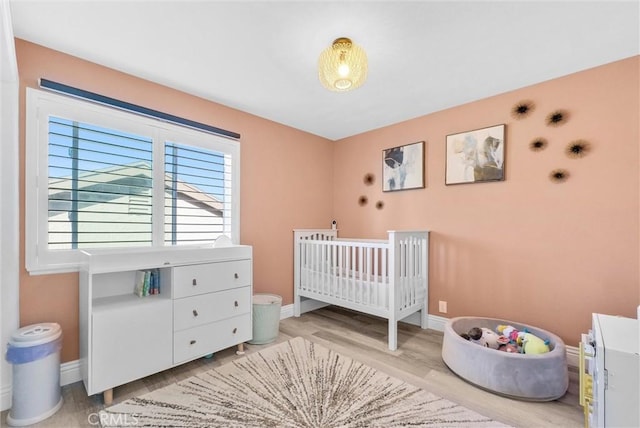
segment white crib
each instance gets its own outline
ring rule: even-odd
[[[338,239],[337,230],[313,229],[296,229],[294,233],[294,314],[297,318],[301,313],[312,309],[303,310],[301,302],[309,299],[339,306],[388,319],[388,346],[390,350],[397,350],[397,322],[411,314],[419,311],[421,328],[427,328],[428,306],[428,265],[429,231],[389,231],[389,240]]]

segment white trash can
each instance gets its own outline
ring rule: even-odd
[[[12,401],[12,406],[7,417],[8,424],[12,426],[22,426],[34,424],[48,418],[59,410],[63,403],[60,384],[60,351],[62,343],[62,334],[60,326],[56,323],[42,323],[23,327],[13,333],[7,346],[6,360],[13,364]]]
[[[278,336],[282,297],[274,294],[259,293],[253,295],[253,337],[249,344],[265,344],[274,341]]]

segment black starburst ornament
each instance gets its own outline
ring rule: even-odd
[[[529,148],[533,151],[539,151],[543,150],[547,147],[548,143],[546,139],[542,138],[536,138],[529,143]]]
[[[369,173],[368,173],[364,176],[363,180],[366,185],[372,185],[375,181],[375,177],[373,174]]]
[[[535,107],[532,101],[526,100],[519,102],[512,107],[511,112],[511,116],[516,119],[522,119],[526,117],[533,111]]]
[[[563,110],[558,110],[551,112],[546,118],[546,122],[548,126],[559,126],[565,123],[568,119],[568,112],[567,112]]]
[[[585,156],[590,150],[590,144],[584,140],[580,139],[572,142],[568,144],[565,150],[566,155],[571,158],[581,158]]]
[[[550,174],[549,177],[551,181],[557,183],[561,183],[567,180],[569,176],[569,172],[567,170],[561,169],[555,169],[557,170],[553,170]]]

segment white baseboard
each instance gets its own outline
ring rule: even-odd
[[[290,305],[285,305],[281,307],[281,312],[280,317],[281,321],[283,319],[289,318],[294,316],[294,305],[292,304],[288,304]]]
[[[76,360],[60,364],[60,385],[63,386],[71,384],[82,380],[79,360]],[[12,384],[3,386],[0,390],[0,412],[11,408]]]
[[[11,406],[11,394],[12,386],[10,385],[4,385],[0,390],[0,411],[8,410]]]
[[[567,362],[568,366],[577,367],[579,367],[579,348],[577,347],[565,345],[566,349]]]
[[[448,319],[440,316],[428,314],[427,321],[427,327],[434,330],[439,331],[444,331],[444,327]],[[414,325],[420,326],[420,313],[417,312],[412,314],[401,320],[401,322],[405,322]]]
[[[77,382],[82,380],[82,377],[80,367],[80,360],[74,360],[66,363],[62,363],[60,369],[60,382],[61,386],[63,386]]]

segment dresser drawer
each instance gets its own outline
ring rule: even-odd
[[[251,285],[252,274],[250,260],[238,260],[234,261],[210,263],[184,266],[180,266],[173,268],[173,276],[174,298],[179,298],[219,291],[234,288],[242,287]]]
[[[216,352],[249,340],[252,338],[251,314],[248,313],[243,315],[196,327],[174,333],[174,347],[173,351],[174,365],[191,360],[210,353]]]
[[[175,331],[182,330],[248,313],[251,309],[251,287],[241,287],[243,288],[233,289],[201,295],[182,298],[174,300],[174,318],[173,323]]]

